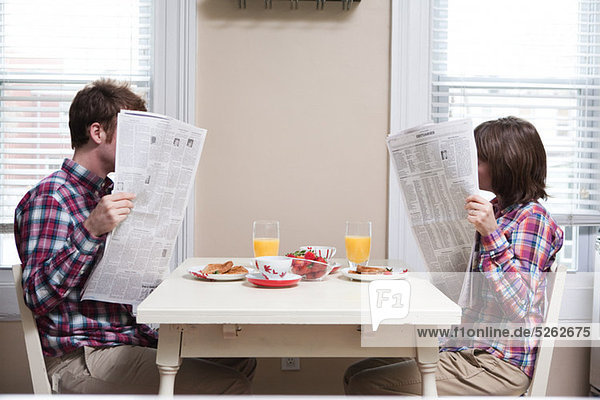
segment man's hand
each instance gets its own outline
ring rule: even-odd
[[[111,231],[129,215],[133,206],[132,200],[135,198],[135,194],[131,193],[123,192],[104,196],[100,201],[96,207],[90,214],[83,224],[90,233],[96,236],[100,236]]]
[[[474,225],[475,229],[483,236],[487,236],[493,232],[498,228],[496,221],[492,204],[481,196],[477,195],[472,195],[466,198],[466,203],[464,207],[468,212],[467,221]]]

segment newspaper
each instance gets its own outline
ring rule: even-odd
[[[93,271],[86,284],[83,299],[138,305],[169,273],[170,260],[191,192],[207,131],[166,116],[144,112],[122,110],[118,116],[114,186],[113,193],[124,192],[135,192],[134,207],[131,213],[108,237],[103,257]]]
[[[467,220],[467,213],[464,207],[466,196],[479,193],[478,184],[477,154],[471,120],[459,120],[436,124],[427,124],[388,135],[387,142],[393,167],[396,172],[413,232],[434,284],[454,301],[458,299],[463,283],[464,273],[469,265],[475,237],[475,229]]]

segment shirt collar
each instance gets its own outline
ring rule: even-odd
[[[499,203],[497,197],[496,197],[491,200],[491,203],[493,206],[495,217],[497,219],[505,215],[519,206],[519,204],[513,204],[501,210],[499,208]]]
[[[108,178],[105,179],[100,177],[74,161],[70,159],[65,159],[62,165],[61,169],[67,173],[71,177],[69,178],[101,196],[106,193],[107,186],[112,185],[112,181]]]

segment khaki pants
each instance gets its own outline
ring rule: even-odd
[[[53,390],[59,393],[98,394],[158,394],[159,374],[156,364],[156,349],[138,346],[122,345],[124,346],[97,348],[85,347],[60,357],[46,358],[47,371]],[[222,359],[184,359],[176,377],[175,386],[175,394],[249,394],[251,382],[256,368],[256,359],[244,359],[224,358]]]
[[[457,352],[441,352],[436,372],[436,383],[439,396],[455,396],[462,395],[479,396],[483,395],[516,396],[522,395],[529,387],[530,379],[521,369],[482,350],[473,349]],[[421,395],[421,375],[415,360],[410,358],[381,359],[371,358],[357,362],[348,368],[344,377],[344,386],[346,394],[363,395]]]

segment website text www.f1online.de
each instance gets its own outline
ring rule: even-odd
[[[541,325],[531,326],[519,326],[505,327],[483,326],[472,327],[458,326],[447,328],[416,328],[417,336],[422,338],[429,337],[474,339],[475,338],[506,339],[533,338],[584,339],[590,339],[592,336],[592,328],[591,324],[574,326],[545,326]]]

